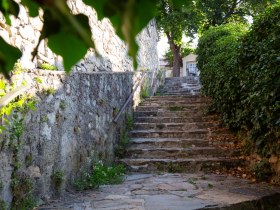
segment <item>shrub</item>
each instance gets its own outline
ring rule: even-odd
[[[280,72],[279,68],[280,64],[280,7],[279,3],[273,7],[266,10],[265,12],[255,19],[251,29],[246,33],[245,27],[241,25],[228,24],[212,28],[208,31],[200,38],[197,52],[198,54],[198,67],[201,71],[201,81],[203,85],[203,92],[207,95],[213,98],[212,109],[222,114],[223,121],[230,127],[237,130],[245,130],[256,151],[263,156],[268,157],[274,153],[279,155],[280,125]]]
[[[255,175],[255,176],[258,181],[262,181],[268,179],[273,173],[273,171],[268,161],[267,160],[263,160],[259,162],[254,165],[251,170],[252,170],[252,171]]]
[[[250,131],[250,137],[254,140],[258,150],[264,156],[268,156],[267,152],[275,146],[268,145],[271,143],[275,144],[280,137],[280,56],[280,3],[272,8],[268,9],[255,20],[249,33],[246,34],[242,40],[242,42],[239,54],[239,67],[243,70],[244,78],[242,88],[243,95],[241,103],[242,103],[242,110],[239,111],[243,114],[240,120]]]
[[[238,49],[240,45],[239,39],[246,31],[246,25],[227,24],[211,28],[200,38],[197,50],[198,56],[197,60],[198,62],[198,67],[201,71],[200,78],[203,85],[202,91],[213,99],[211,107],[214,111],[221,113],[224,121],[234,127],[238,127],[238,122],[235,120],[240,99],[240,74],[237,61]]]
[[[78,179],[74,182],[75,187],[79,190],[85,190],[90,189],[97,188],[101,185],[110,184],[117,184],[121,183],[123,179],[123,175],[125,171],[125,169],[123,165],[109,166],[104,165],[101,161],[95,163],[92,170],[88,173],[82,173]]]

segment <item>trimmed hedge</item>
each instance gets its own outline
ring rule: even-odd
[[[211,108],[212,110],[222,114],[223,121],[228,124],[233,128],[239,128],[240,126],[236,116],[240,101],[240,74],[237,61],[238,51],[240,44],[239,38],[246,33],[246,25],[227,24],[216,27],[213,27],[208,30],[204,34],[199,40],[197,51],[198,57],[197,56],[198,67],[201,71],[200,78],[203,85],[202,91],[213,99]]]
[[[198,55],[198,67],[201,72],[201,81],[203,85],[203,90],[205,94],[211,96],[213,99],[212,109],[222,114],[223,121],[231,128],[238,130],[245,130],[258,153],[265,157],[269,157],[272,153],[278,155],[280,152],[280,146],[279,142],[280,136],[280,5],[276,5],[266,11],[253,21],[254,23],[249,31],[245,33],[244,26],[229,24],[212,28],[208,31],[200,38],[197,51]]]

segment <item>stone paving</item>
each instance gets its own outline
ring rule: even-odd
[[[119,185],[101,186],[99,190],[93,191],[88,191],[80,193],[66,193],[66,195],[58,200],[49,201],[48,205],[39,207],[38,210],[50,210],[52,209],[61,210],[126,210],[130,209],[137,210],[180,210],[203,209],[218,209],[227,207],[233,204],[238,205],[234,209],[261,209],[256,205],[268,207],[262,209],[280,209],[280,203],[278,202],[280,198],[279,189],[274,189],[265,184],[253,184],[246,180],[243,180],[223,175],[216,175],[210,174],[198,173],[196,174],[142,174],[126,175],[124,183]],[[258,200],[266,196],[274,196],[274,200],[270,200],[270,207],[266,206],[268,202]]]

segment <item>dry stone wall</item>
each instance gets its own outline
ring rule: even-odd
[[[113,27],[108,19],[98,20],[96,12],[91,8],[83,4],[82,0],[68,0],[68,4],[73,12],[74,13],[82,13],[88,16],[93,35],[92,38],[101,57],[96,57],[94,51],[90,49],[84,59],[83,59],[73,67],[73,71],[86,72],[112,71],[116,72],[133,71],[132,60],[127,55],[127,46],[118,37],[115,33]],[[59,70],[63,70],[62,61],[61,57],[54,54],[47,46],[46,41],[42,41],[39,46],[38,52],[38,56],[36,56],[34,62],[31,61],[32,58],[31,53],[37,44],[42,26],[42,22],[41,18],[43,14],[41,12],[39,17],[34,18],[30,18],[27,12],[23,6],[21,5],[19,17],[18,19],[12,18],[12,27],[3,26],[4,18],[0,16],[0,34],[6,41],[19,48],[23,52],[23,56],[20,61],[21,65],[25,68],[32,69],[36,67],[40,67],[42,63],[48,63],[57,66]],[[159,69],[157,47],[158,36],[154,19],[138,36],[137,38],[140,48],[138,55],[139,69]]]
[[[62,187],[62,191],[73,183],[73,181],[77,174],[93,160],[103,160],[107,162],[112,162],[114,158],[114,151],[118,143],[121,129],[124,129],[125,114],[123,114],[117,123],[113,123],[114,118],[136,86],[137,81],[141,80],[144,74],[146,75],[145,84],[151,94],[156,90],[160,83],[162,78],[158,76],[157,72],[136,73],[130,72],[115,72],[89,73],[73,72],[70,76],[66,76],[64,72],[58,71],[35,70],[22,73],[13,77],[16,86],[19,86],[24,80],[30,87],[27,93],[34,95],[37,101],[36,110],[28,112],[24,120],[24,133],[20,140],[21,144],[19,153],[21,166],[19,172],[32,179],[35,186],[35,195],[45,201],[54,195],[54,186],[51,178],[54,171],[59,171],[63,172],[65,181]],[[0,151],[0,181],[2,185],[0,196],[1,199],[8,203],[12,201],[11,183],[12,174],[14,170],[14,162],[13,151],[7,147],[2,147]],[[137,105],[140,101],[140,94],[141,85],[134,94],[133,100],[129,105],[125,112],[128,115],[132,114],[132,107]]]

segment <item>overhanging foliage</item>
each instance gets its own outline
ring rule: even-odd
[[[77,15],[73,15],[65,0],[50,0],[46,1],[38,0],[21,0],[21,4],[27,8],[31,17],[35,17],[39,15],[39,9],[44,10],[43,21],[43,29],[39,40],[49,38],[49,46],[52,51],[62,56],[64,60],[65,69],[68,73],[73,65],[83,58],[88,48],[92,48],[96,51],[94,43],[91,38],[94,34],[90,29],[88,17],[82,14]],[[135,40],[136,35],[143,29],[156,14],[156,7],[158,0],[124,0],[120,1],[110,0],[82,0],[88,5],[93,7],[96,10],[99,20],[108,17],[114,27],[118,36],[128,44],[128,53],[133,59],[135,69],[137,66],[137,56],[138,46]],[[7,43],[0,37],[0,73],[4,73],[7,78],[13,66],[21,56],[20,51]],[[6,22],[0,24],[0,27],[7,27],[11,24],[10,15],[18,17],[19,11],[19,5],[13,0],[3,0],[0,4],[0,12],[4,15]],[[175,5],[179,7],[185,2],[174,0]],[[71,43],[71,50],[66,47],[65,43]],[[37,49],[34,49],[33,56],[37,55]]]

